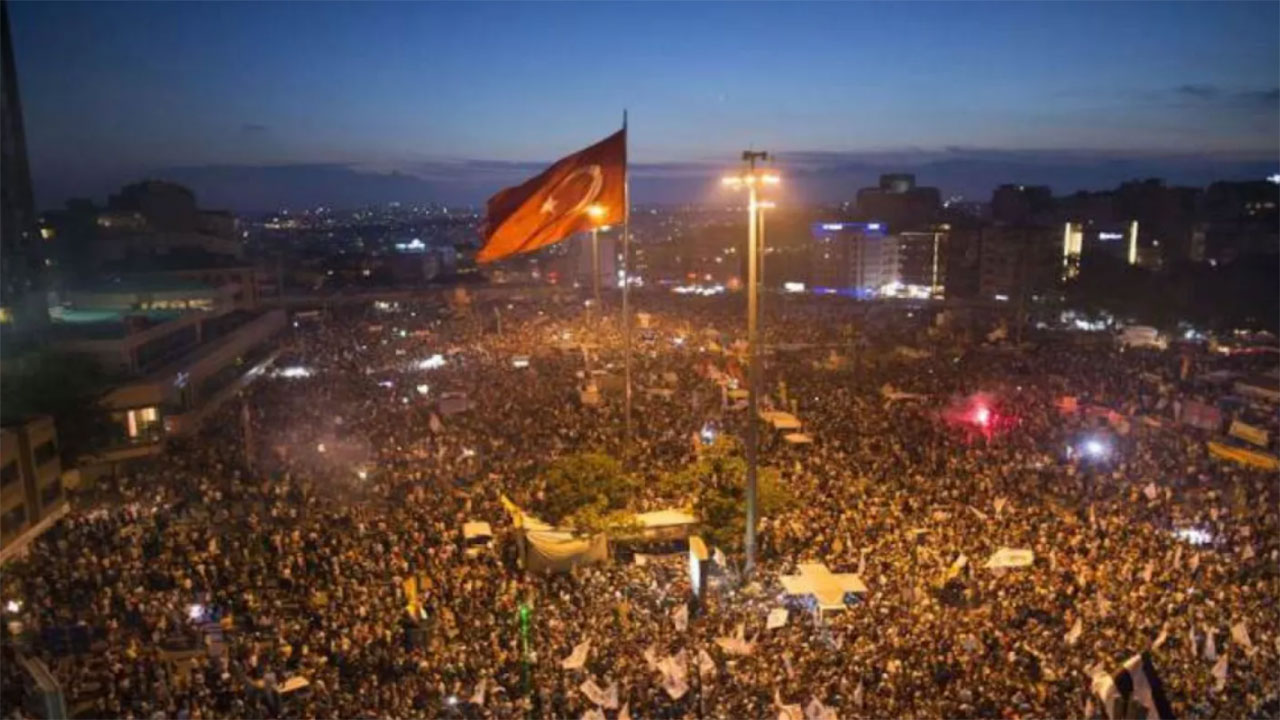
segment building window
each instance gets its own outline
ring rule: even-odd
[[[12,460],[3,466],[3,468],[0,472],[0,487],[8,488],[12,484],[20,481],[20,472],[17,460]]]
[[[56,459],[58,451],[54,440],[50,439],[37,446],[33,452],[33,459],[35,467],[41,467],[53,460]]]
[[[62,487],[60,478],[56,477],[45,485],[41,492],[41,504],[42,508],[48,508],[57,502],[62,497]]]
[[[163,431],[159,410],[154,406],[111,412],[111,418],[114,423],[117,441],[121,441],[128,444],[148,444],[160,441]]]
[[[26,521],[26,516],[25,505],[19,505],[0,516],[0,534],[9,535],[21,530],[25,527]]]

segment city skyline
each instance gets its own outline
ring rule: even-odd
[[[922,184],[981,200],[1000,182],[1044,183],[1060,194],[1110,187],[1130,178],[1163,177],[1173,184],[1203,185],[1215,179],[1261,179],[1276,172],[1280,115],[1280,43],[1273,32],[1280,15],[1274,4],[1058,5],[977,4],[613,5],[279,4],[270,5],[18,3],[10,7],[36,194],[43,209],[78,195],[100,199],[124,182],[153,176],[190,184],[207,203],[241,211],[324,203],[351,206],[385,200],[473,203],[618,127],[624,106],[632,112],[631,154],[636,202],[724,202],[713,180],[747,146],[773,150],[788,175],[792,202],[818,203],[846,200],[885,171],[916,172]]]

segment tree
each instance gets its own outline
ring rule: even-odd
[[[628,515],[627,508],[637,488],[634,478],[624,473],[619,462],[610,456],[598,453],[583,453],[558,458],[543,471],[544,497],[540,509],[546,520],[557,525],[569,525],[580,531],[595,532],[624,523]]]
[[[5,422],[18,421],[38,415],[51,415],[55,421],[64,466],[72,467],[79,456],[91,451],[109,432],[108,411],[99,403],[100,395],[112,380],[92,358],[83,355],[57,352],[40,352],[19,362],[0,376],[0,404]]]
[[[663,482],[663,492],[668,496],[692,503],[701,520],[702,534],[714,544],[728,551],[740,551],[743,545],[746,522],[746,484],[747,466],[739,441],[722,435],[713,445],[705,447],[698,460],[679,472],[668,475]],[[793,501],[792,494],[781,484],[778,471],[771,468],[761,468],[757,475],[757,505],[759,518],[775,516],[787,508]]]

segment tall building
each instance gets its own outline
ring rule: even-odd
[[[2,28],[2,41],[0,45],[3,66],[0,70],[0,262],[5,270],[0,275],[0,321],[11,322],[20,327],[41,326],[47,319],[43,289],[44,259],[35,215],[33,194],[26,148],[24,127],[7,5],[0,2],[0,24]]]
[[[1057,286],[1063,275],[1062,229],[1049,226],[1031,225],[995,225],[982,228],[979,233],[979,263],[978,298],[989,301],[1013,301],[1030,298],[1047,293]]]
[[[66,511],[57,435],[52,417],[41,416],[14,423],[0,430],[0,558],[11,551],[15,543],[35,535]]]
[[[897,230],[911,231],[924,229],[936,222],[942,207],[940,193],[937,188],[916,186],[914,174],[887,174],[881,176],[878,187],[861,189],[857,192],[855,213],[858,220],[869,222],[882,222]]]
[[[815,287],[851,291],[860,296],[870,297],[875,295],[925,298],[942,295],[945,282],[947,226],[937,226],[927,231],[892,233],[884,222],[815,223],[812,227],[813,240],[810,252],[811,284]]]
[[[813,287],[852,291],[860,295],[868,295],[886,283],[884,267],[894,259],[886,256],[893,251],[887,239],[887,229],[882,222],[829,222],[812,224],[813,243],[810,255],[810,283]]]
[[[1190,253],[1193,260],[1202,260],[1224,263],[1247,255],[1272,255],[1280,253],[1280,184],[1266,180],[1251,182],[1218,182],[1210,185],[1202,197],[1199,210],[1200,220]]]
[[[1048,186],[1039,185],[1033,186],[1010,184],[1003,184],[994,191],[990,205],[991,219],[997,223],[1016,224],[1042,223],[1048,222],[1055,205],[1051,190]]]

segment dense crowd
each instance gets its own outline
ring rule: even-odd
[[[444,312],[425,304],[341,311],[294,324],[274,366],[192,438],[94,483],[73,512],[2,573],[9,641],[46,660],[80,716],[154,718],[337,717],[654,717],[770,718],[815,700],[840,717],[1099,717],[1103,712],[1089,686],[1094,668],[1115,672],[1130,655],[1148,650],[1179,718],[1277,716],[1279,496],[1275,474],[1209,458],[1203,432],[1177,425],[1172,415],[1210,359],[1184,379],[1178,354],[1047,343],[1018,351],[968,343],[903,309],[881,324],[847,302],[769,300],[764,385],[772,404],[793,406],[814,443],[796,446],[763,429],[762,463],[775,469],[795,500],[783,514],[761,520],[761,560],[749,581],[716,584],[682,630],[676,619],[691,590],[685,561],[613,562],[542,577],[517,568],[514,530],[500,494],[537,508],[540,468],[553,458],[590,449],[620,455],[625,433],[622,397],[608,382],[622,374],[622,336],[615,321],[598,322],[575,305],[505,301]],[[704,368],[730,369],[742,309],[733,300],[651,296],[638,303],[653,316],[634,332],[634,433],[628,467],[649,481],[689,465],[699,451],[692,438],[710,422],[727,434],[744,434],[745,412],[731,408]],[[812,560],[861,577],[869,590],[843,611],[818,615],[783,597],[779,577]],[[491,522],[499,539],[491,553],[465,554],[460,529],[468,519]],[[991,571],[982,564],[1000,547],[1034,550],[1032,566]],[[86,652],[55,652],[48,639],[77,626],[92,639]],[[672,693],[656,660],[675,657],[688,668],[689,689]],[[581,689],[585,680],[617,689],[618,706],[601,708]],[[962,409],[980,392],[993,417],[989,426],[966,423]],[[604,393],[600,407],[583,407],[578,395],[594,372]],[[738,634],[751,644],[750,654],[729,653],[716,640]],[[22,713],[7,669],[4,716]],[[589,641],[584,667],[564,670],[562,660]],[[664,506],[647,481],[636,510]],[[784,627],[765,628],[771,609],[790,607]],[[465,393],[467,409],[446,412],[445,393]],[[885,385],[926,399],[890,401]],[[403,589],[409,578],[422,578],[416,599]],[[531,609],[527,637],[518,618],[521,605]],[[642,391],[663,384],[670,397]]]

